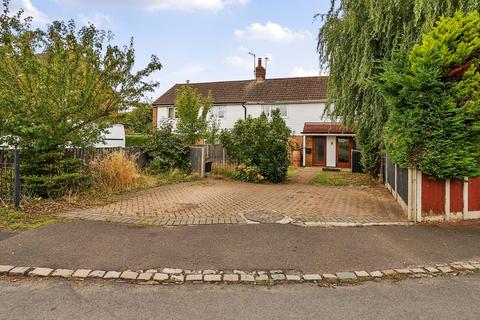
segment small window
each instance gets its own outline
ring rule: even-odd
[[[262,112],[264,112],[265,113],[267,117],[271,117],[273,111],[277,109],[280,110],[281,117],[283,118],[287,118],[288,116],[288,109],[286,105],[282,105],[278,106],[262,106]]]
[[[174,107],[169,107],[168,110],[168,117],[169,119],[173,119],[176,118],[176,111]]]
[[[224,106],[220,106],[218,107],[214,107],[212,110],[212,115],[220,119],[225,119],[226,117],[226,108]]]

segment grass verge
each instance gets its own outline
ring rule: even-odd
[[[39,214],[35,214],[23,212],[16,211],[8,207],[4,208],[0,206],[0,229],[17,230],[23,230],[34,229],[45,225],[51,223],[58,221],[52,217]]]
[[[375,186],[379,184],[379,182],[366,174],[346,172],[320,172],[311,183],[315,185],[338,186]]]

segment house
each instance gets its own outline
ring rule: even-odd
[[[231,129],[238,120],[248,116],[259,117],[263,111],[268,117],[272,110],[279,109],[288,126],[292,131],[292,140],[296,140],[302,148],[302,166],[315,166],[351,169],[351,152],[354,147],[355,132],[324,116],[327,100],[328,77],[323,76],[269,79],[266,78],[266,70],[262,65],[262,59],[258,59],[255,80],[227,81],[203,83],[189,83],[189,85],[197,89],[203,95],[207,95],[210,90],[213,95],[215,103],[211,113],[218,118],[221,129]],[[163,120],[175,118],[175,100],[177,91],[186,84],[176,84],[153,103],[153,111],[154,125],[158,126]]]

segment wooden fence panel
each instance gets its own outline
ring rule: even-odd
[[[470,179],[469,180],[469,185],[468,200],[469,211],[480,211],[480,178],[472,178]]]
[[[395,174],[395,165],[391,160],[387,158],[386,163],[387,181],[387,182],[394,191],[396,187]]]
[[[407,205],[409,200],[408,196],[409,192],[408,169],[401,168],[397,166],[397,179],[396,183],[397,187],[397,192],[398,194],[404,202]]]
[[[440,181],[429,179],[426,175],[422,175],[422,213],[429,214],[437,215],[445,213],[445,180]]]
[[[450,212],[455,213],[459,213],[463,212],[464,204],[463,198],[464,198],[463,190],[464,188],[464,182],[461,180],[451,180],[450,185]]]

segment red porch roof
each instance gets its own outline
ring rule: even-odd
[[[338,123],[305,123],[304,128],[302,133],[307,134],[354,134],[354,133],[353,129],[348,128]]]

